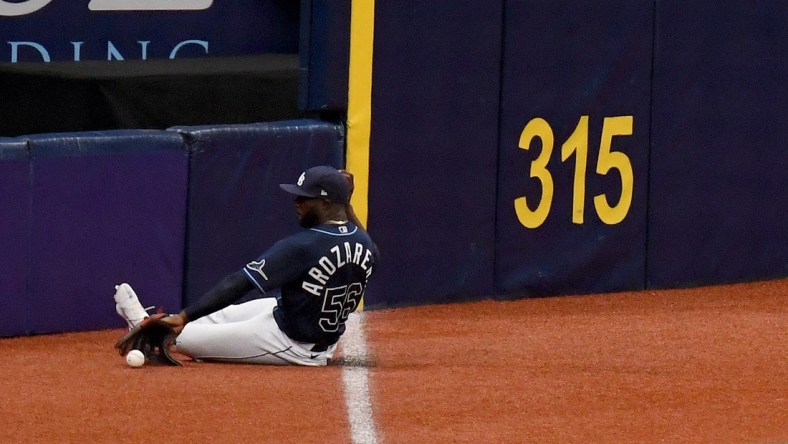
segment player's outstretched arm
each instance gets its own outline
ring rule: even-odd
[[[235,302],[245,295],[250,291],[254,289],[253,285],[246,277],[243,271],[238,271],[227,276],[223,279],[193,304],[184,308],[179,314],[163,318],[163,322],[170,326],[178,333],[183,329],[188,322],[219,310]]]

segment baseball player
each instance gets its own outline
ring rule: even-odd
[[[378,259],[377,248],[357,219],[349,202],[353,189],[353,175],[329,166],[317,166],[302,172],[296,184],[280,184],[281,188],[295,196],[295,207],[300,225],[305,229],[277,242],[261,255],[241,269],[225,277],[195,303],[186,307],[178,314],[165,317],[164,321],[179,333],[175,341],[176,351],[197,360],[265,364],[323,366],[333,356],[337,342],[345,330],[345,321],[358,306]],[[116,311],[133,327],[148,315],[129,284],[122,284],[115,288]],[[239,304],[233,304],[251,291],[258,292],[261,297]],[[280,296],[268,297],[274,289],[280,290]]]

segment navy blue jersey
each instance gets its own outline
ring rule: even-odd
[[[347,318],[358,306],[377,260],[377,251],[368,234],[351,223],[340,225],[323,224],[303,231],[279,241],[257,259],[246,265],[243,271],[252,283],[264,293],[280,287],[281,293],[274,315],[281,330],[291,338],[298,341],[328,345],[336,342],[344,331]]]

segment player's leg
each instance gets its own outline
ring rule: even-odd
[[[273,298],[261,298],[252,300],[239,304],[231,305],[223,309],[202,317],[190,322],[190,324],[217,324],[246,321],[256,316],[266,310],[272,310],[276,300]]]
[[[219,312],[211,319],[232,318],[233,311],[244,310],[248,307],[240,307],[253,302],[254,307],[259,310],[255,316],[241,321],[216,323],[206,320],[188,323],[176,340],[176,348],[178,352],[199,360],[258,364],[281,365],[295,364],[316,366],[325,365],[327,359],[333,351],[333,346],[329,351],[318,353],[309,352],[311,345],[294,342],[279,329],[273,316],[273,309],[277,303],[273,297],[244,303],[233,308],[230,314]]]

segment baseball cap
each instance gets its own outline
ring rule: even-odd
[[[350,195],[349,185],[345,176],[336,169],[330,166],[317,166],[308,169],[301,174],[296,184],[280,184],[281,188],[289,193],[300,196],[315,198],[325,199],[335,203],[348,203]]]

